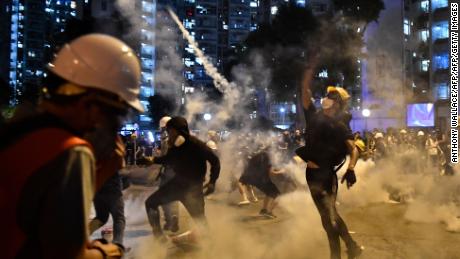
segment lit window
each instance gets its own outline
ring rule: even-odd
[[[448,0],[432,0],[432,10],[434,11],[436,9],[446,7],[448,6]]]
[[[447,83],[439,83],[437,84],[436,85],[436,89],[437,99],[449,99],[449,88]]]
[[[404,19],[404,34],[406,35],[410,35],[410,26],[409,21],[408,19]]]
[[[420,40],[424,42],[426,42],[428,40],[429,36],[429,30],[425,29],[426,30],[421,30],[419,33]]]
[[[447,69],[449,66],[449,55],[446,53],[440,53],[442,54],[435,55],[433,59],[434,63],[434,68],[437,69]]]
[[[153,120],[151,118],[145,115],[140,115],[140,121],[145,122],[150,122]]]
[[[433,23],[432,32],[433,41],[435,40],[442,39],[446,39],[448,38],[449,30],[449,26],[447,21],[441,21],[443,22],[439,22]]]
[[[142,1],[142,11],[146,12],[147,13],[153,13],[154,11],[154,5],[151,3],[144,1]]]
[[[420,7],[423,12],[429,12],[429,2],[428,0],[424,0],[420,2]]]
[[[421,63],[421,70],[425,72],[427,72],[429,69],[429,60],[422,60]]]
[[[326,70],[321,71],[318,75],[318,77],[323,78],[328,78],[328,71]]]
[[[271,13],[272,15],[276,15],[278,11],[278,7],[276,6],[272,6],[271,9]]]

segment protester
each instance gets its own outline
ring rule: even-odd
[[[122,178],[117,171],[111,178],[106,181],[102,187],[96,194],[93,201],[96,214],[95,218],[93,218],[89,224],[89,233],[91,234],[98,229],[107,223],[110,214],[112,216],[113,224],[113,242],[119,244],[123,245],[123,240],[126,221],[124,212],[123,187]]]
[[[160,240],[166,240],[160,225],[160,219],[158,209],[159,206],[175,201],[180,201],[195,220],[199,228],[194,237],[191,237],[194,242],[198,241],[195,236],[202,234],[206,231],[206,222],[204,206],[204,195],[208,195],[214,192],[215,188],[215,184],[219,176],[220,170],[220,163],[219,159],[211,149],[203,142],[190,134],[187,121],[181,117],[174,117],[166,123],[166,127],[168,134],[169,149],[165,156],[153,157],[152,163],[162,164],[171,166],[175,173],[174,177],[151,196],[145,202],[148,218],[153,230],[154,236]],[[205,185],[207,190],[203,194],[203,182],[205,178],[207,162],[211,165],[211,173],[209,182]]]
[[[7,237],[2,244],[3,258],[122,258],[123,249],[115,244],[104,244],[99,241],[90,242],[87,229],[89,213],[96,184],[96,175],[95,152],[100,152],[84,139],[85,135],[98,131],[114,138],[100,140],[107,141],[104,146],[113,147],[106,161],[98,161],[98,179],[103,180],[111,176],[103,173],[114,172],[122,166],[124,151],[121,141],[116,138],[117,130],[130,106],[142,112],[142,106],[138,98],[140,73],[139,61],[134,52],[124,43],[110,36],[99,34],[91,34],[78,38],[62,47],[50,65],[43,90],[45,97],[34,114],[10,123],[0,133],[2,141],[0,149],[0,161],[3,167],[1,184],[2,196],[9,198],[0,203],[4,221],[3,234]]]
[[[268,147],[261,147],[260,149],[255,151],[251,156],[243,173],[239,181],[243,184],[247,186],[254,186],[264,193],[265,195],[263,206],[259,214],[268,218],[277,218],[273,213],[273,209],[275,208],[276,204],[275,200],[281,194],[277,187],[270,178],[270,175],[273,169],[271,160],[268,151]]]
[[[320,214],[323,226],[327,234],[328,238],[331,255],[333,259],[341,258],[340,239],[341,237],[347,246],[347,253],[349,258],[356,258],[362,253],[362,249],[353,239],[349,233],[345,223],[338,213],[336,207],[336,201],[338,182],[335,167],[340,165],[344,160],[347,153],[350,154],[350,160],[345,174],[341,182],[346,182],[348,189],[356,182],[356,177],[354,171],[354,167],[358,158],[358,151],[353,141],[353,137],[342,114],[342,109],[340,96],[328,94],[322,101],[322,110],[317,112],[311,100],[312,95],[310,90],[310,86],[314,76],[314,72],[312,68],[308,68],[305,73],[302,83],[302,102],[304,110],[306,123],[306,133],[305,137],[306,147],[297,153],[303,160],[307,162],[306,177],[310,192],[316,206]]]

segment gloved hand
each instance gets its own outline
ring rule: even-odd
[[[124,247],[121,245],[113,243],[108,243],[104,240],[100,239],[96,240],[94,240],[91,244],[91,248],[99,250],[104,256],[104,258],[111,259],[119,259],[123,257],[124,253]]]
[[[204,189],[205,187],[204,196],[205,196],[209,195],[213,193],[214,193],[215,189],[215,184],[213,183],[207,182],[209,183],[205,184]]]
[[[343,176],[341,180],[341,184],[342,183],[346,180],[347,188],[349,188],[354,184],[355,184],[357,180],[356,181],[356,176],[354,170],[347,169],[346,173]]]

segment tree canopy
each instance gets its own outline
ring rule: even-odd
[[[278,12],[271,23],[263,24],[255,31],[250,33],[245,41],[232,52],[233,60],[229,63],[230,67],[237,64],[248,63],[252,53],[256,52],[260,54],[271,73],[272,78],[269,87],[273,100],[282,102],[293,100],[302,75],[312,56],[319,56],[317,71],[327,71],[328,77],[321,80],[321,85],[340,85],[345,87],[355,85],[358,73],[358,58],[364,43],[362,36],[367,24],[378,19],[380,12],[384,7],[382,0],[334,0],[332,10],[320,16],[314,16],[311,10],[291,4],[287,4],[280,7]],[[317,91],[323,91],[322,87],[317,87]],[[229,67],[225,71],[230,71]]]

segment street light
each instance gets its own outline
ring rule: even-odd
[[[367,109],[363,109],[362,111],[362,115],[367,118],[368,117],[370,116],[371,112],[370,110],[366,108]]]
[[[362,114],[365,118],[365,127],[366,131],[368,130],[367,125],[367,118],[371,115],[371,111],[368,109],[366,108],[362,110]]]

